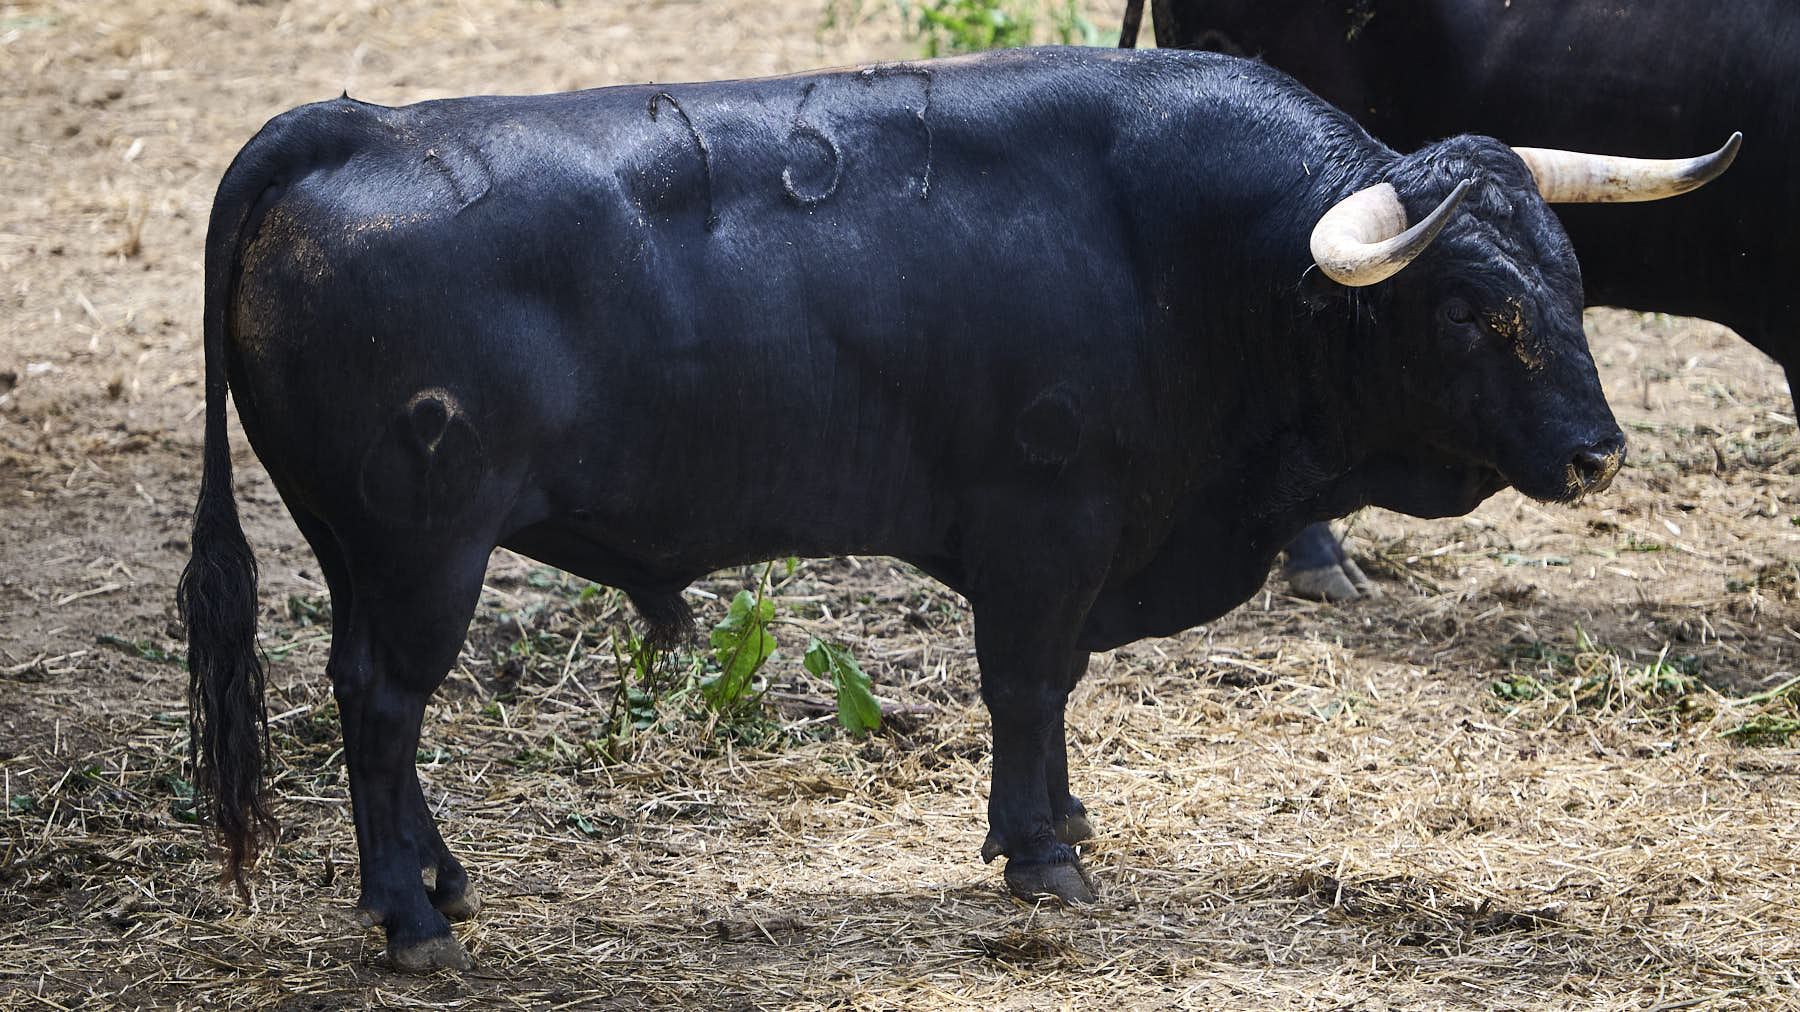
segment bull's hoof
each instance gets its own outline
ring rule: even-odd
[[[1085,812],[1073,812],[1055,824],[1055,831],[1058,842],[1070,846],[1095,838],[1096,834]]]
[[[1285,574],[1290,592],[1296,596],[1308,599],[1337,603],[1363,597],[1377,596],[1378,592],[1354,561],[1346,558],[1342,562],[1308,569],[1290,571]]]
[[[473,918],[482,906],[478,895],[471,886],[459,894],[440,900],[434,896],[433,906],[450,921],[464,921]]]
[[[1008,888],[1014,895],[1027,900],[1036,900],[1048,897],[1071,904],[1088,904],[1097,901],[1098,895],[1091,878],[1078,861],[1051,864],[1037,863],[1022,864],[1010,859],[1004,871],[1004,879]]]
[[[403,973],[420,974],[443,970],[468,970],[473,966],[473,962],[455,938],[449,935],[432,936],[414,945],[397,949],[390,947],[390,957],[395,969]]]

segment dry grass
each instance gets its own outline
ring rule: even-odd
[[[1104,901],[1082,910],[1020,904],[979,861],[988,750],[966,607],[951,594],[887,560],[808,561],[776,592],[787,616],[766,719],[723,728],[665,700],[666,726],[615,749],[607,734],[618,602],[501,552],[465,653],[430,713],[421,765],[446,834],[488,905],[457,933],[480,964],[472,973],[410,980],[383,968],[379,935],[350,921],[358,879],[335,720],[324,683],[317,572],[240,440],[239,492],[262,562],[283,839],[246,906],[216,882],[217,865],[186,818],[182,676],[168,602],[197,472],[199,233],[213,184],[231,153],[268,114],[346,88],[371,101],[777,71],[905,53],[885,4],[851,27],[818,35],[814,0],[737,3],[258,4],[121,2],[17,4],[0,11],[0,161],[16,183],[0,226],[0,509],[8,528],[0,547],[0,1008],[713,1008],[1800,1009],[1800,749],[1777,733],[1796,718],[1793,481],[1800,450],[1780,373],[1715,327],[1627,314],[1593,316],[1602,377],[1632,440],[1632,462],[1607,497],[1564,511],[1503,494],[1470,519],[1430,523],[1372,513],[1357,520],[1355,540],[1386,596],[1336,609],[1264,594],[1212,627],[1100,656],[1069,710],[1073,779],[1102,833],[1087,853]],[[811,701],[827,694],[797,662],[807,631],[850,643],[897,716],[868,741],[845,739]],[[701,589],[726,597],[750,578],[726,573]]]
[[[1302,617],[1316,606],[1280,600],[1175,640],[1144,644],[1101,658],[1070,710],[1076,789],[1094,809],[1103,835],[1088,853],[1106,898],[1091,909],[1034,908],[1005,896],[996,873],[977,864],[988,734],[972,690],[971,635],[958,599],[883,560],[805,563],[776,597],[816,616],[792,621],[855,645],[888,702],[919,711],[861,743],[836,734],[812,709],[777,706],[764,724],[720,728],[666,703],[669,726],[634,738],[624,760],[602,758],[605,701],[617,679],[611,650],[583,648],[617,621],[609,596],[583,600],[528,561],[502,554],[472,644],[430,716],[423,768],[450,843],[470,866],[488,906],[458,934],[480,964],[474,973],[413,982],[382,970],[379,934],[354,926],[355,863],[334,720],[317,672],[324,652],[315,627],[275,620],[278,785],[288,829],[248,908],[220,888],[196,833],[181,824],[181,729],[171,714],[121,716],[93,732],[118,742],[89,752],[65,744],[12,760],[12,804],[0,981],[53,1007],[650,1007],[675,1004],[738,1008],[1040,1007],[1046,1003],[1209,1008],[1794,1007],[1800,860],[1800,752],[1735,745],[1719,732],[1747,707],[1793,705],[1788,695],[1648,721],[1641,706],[1507,700],[1453,672],[1361,660],[1319,635],[1265,636],[1270,617]],[[793,658],[773,662],[777,692],[792,699],[825,693]],[[1339,613],[1353,619],[1428,608],[1433,599],[1390,597]],[[729,574],[704,588],[724,596],[752,574]],[[1590,649],[1590,668],[1619,658]]]

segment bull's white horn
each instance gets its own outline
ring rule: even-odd
[[[1425,219],[1408,229],[1406,212],[1393,185],[1383,182],[1356,192],[1338,202],[1321,217],[1311,233],[1310,249],[1315,262],[1327,276],[1341,284],[1353,287],[1371,285],[1392,276],[1418,256],[1438,235],[1474,181],[1465,178]]]
[[[1731,164],[1743,141],[1741,132],[1734,133],[1716,153],[1685,159],[1644,159],[1582,153],[1552,149],[1521,147],[1512,148],[1533,174],[1542,198],[1548,203],[1627,202],[1662,199],[1692,190],[1720,176]]]

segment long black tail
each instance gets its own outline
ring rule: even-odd
[[[205,431],[200,494],[195,508],[190,559],[178,585],[178,603],[188,629],[190,741],[200,813],[215,829],[226,850],[226,876],[247,893],[244,875],[278,831],[265,791],[265,768],[269,752],[262,658],[256,646],[257,566],[243,532],[233,493],[227,426],[229,332],[240,249],[254,236],[266,210],[307,172],[345,162],[367,138],[385,136],[378,118],[383,110],[345,98],[296,108],[271,120],[238,154],[224,175],[213,204],[206,237],[203,342],[205,362]]]
[[[207,356],[207,417],[201,489],[194,516],[191,556],[178,585],[178,602],[188,633],[190,752],[194,761],[197,798],[203,817],[214,825],[226,850],[226,875],[244,890],[244,872],[278,829],[265,798],[264,776],[267,742],[263,663],[256,646],[257,565],[242,530],[231,486],[231,466],[224,411],[225,383],[210,347]]]
[[[245,872],[279,830],[266,798],[264,770],[268,751],[263,662],[256,644],[257,565],[242,528],[232,488],[232,464],[227,428],[227,327],[236,255],[253,205],[269,185],[251,153],[257,144],[254,140],[227,171],[214,205],[207,236],[203,348],[205,363],[205,428],[201,484],[193,520],[191,556],[178,584],[177,599],[188,633],[190,744],[199,813],[214,827],[226,852],[225,875],[246,893]]]

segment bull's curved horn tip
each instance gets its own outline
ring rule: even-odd
[[[1690,191],[1715,180],[1731,166],[1742,144],[1742,132],[1734,132],[1721,148],[1712,153],[1690,158],[1652,159],[1591,154],[1555,149],[1517,147],[1513,149],[1532,172],[1546,203],[1631,202],[1663,199]]]
[[[1316,265],[1334,281],[1353,288],[1374,284],[1396,273],[1421,254],[1443,228],[1475,180],[1466,177],[1421,221],[1408,227],[1406,212],[1393,185],[1384,182],[1361,190],[1339,201],[1319,219],[1308,242]]]
[[[1723,145],[1713,153],[1692,159],[1687,176],[1690,180],[1699,180],[1696,186],[1715,179],[1732,165],[1741,147],[1743,135],[1741,131],[1734,131]]]

